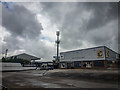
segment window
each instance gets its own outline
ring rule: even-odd
[[[92,67],[92,62],[90,61],[84,61],[83,63],[83,67],[90,68]]]
[[[72,62],[68,62],[67,64],[67,68],[72,68]]]
[[[75,61],[74,64],[75,67],[81,67],[81,61]]]

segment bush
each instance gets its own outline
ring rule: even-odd
[[[2,61],[2,62],[6,62],[17,63],[26,64],[30,63],[30,61],[17,58],[13,59],[5,59],[3,56]]]

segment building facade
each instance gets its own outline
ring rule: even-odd
[[[117,68],[118,58],[119,60],[119,54],[110,49],[105,46],[99,46],[101,47],[97,47],[85,49],[77,50],[65,52],[61,52],[60,55],[60,61],[59,68],[63,69],[78,68]]]

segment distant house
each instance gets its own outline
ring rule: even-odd
[[[34,56],[24,53],[21,54],[8,57],[10,59],[21,59],[30,61],[35,60],[40,60],[40,58]]]

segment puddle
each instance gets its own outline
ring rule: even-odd
[[[47,83],[43,83],[45,84],[41,84],[44,85],[49,85]]]
[[[42,78],[43,74],[34,74],[34,76],[41,76]]]
[[[25,86],[25,84],[21,83],[15,83],[20,86]]]
[[[67,84],[67,85],[71,86],[75,86],[72,84]]]

